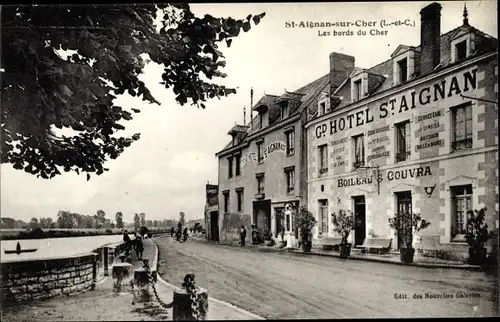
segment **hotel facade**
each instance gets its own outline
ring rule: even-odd
[[[401,238],[388,226],[388,219],[402,212],[420,213],[431,225],[413,236],[414,247],[422,252],[453,258],[464,258],[468,256],[468,246],[465,241],[467,210],[488,207],[486,222],[490,228],[498,227],[498,177],[497,40],[468,25],[466,11],[463,25],[442,35],[440,29],[440,4],[434,3],[421,10],[421,45],[414,47],[400,44],[387,61],[368,69],[355,68],[354,57],[336,53],[330,54],[331,91],[321,93],[317,105],[309,107],[309,119],[305,127],[307,140],[307,183],[308,207],[316,216],[319,224],[315,227],[313,244],[320,244],[325,237],[336,237],[332,224],[332,215],[342,209],[352,211],[358,223],[351,236],[353,246],[362,246],[366,238],[388,239],[392,249],[397,250],[401,245]]]

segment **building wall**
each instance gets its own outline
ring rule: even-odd
[[[300,148],[301,128],[298,120],[262,135],[256,134],[252,134],[251,140],[248,146],[241,150],[242,161],[241,170],[241,174],[230,179],[228,177],[228,163],[227,159],[228,155],[219,156],[219,222],[221,242],[224,242],[222,237],[228,235],[223,231],[224,227],[234,226],[226,223],[224,221],[238,222],[247,226],[248,233],[246,238],[250,238],[250,225],[254,224],[253,211],[253,202],[257,200],[255,196],[257,193],[257,183],[256,174],[265,173],[264,188],[265,198],[262,200],[271,200],[272,203],[284,203],[293,200],[299,200],[301,195],[300,174],[300,160],[301,152]],[[286,144],[286,139],[285,130],[294,128],[295,132],[295,151],[293,155],[287,156],[285,151],[275,151],[271,153],[260,164],[255,160],[245,160],[245,156],[249,153],[253,153],[257,154],[257,142],[260,138],[264,137],[264,149],[270,144],[274,142],[282,142]],[[284,169],[291,166],[295,166],[295,190],[293,194],[287,194],[286,175]],[[235,219],[238,213],[237,204],[237,196],[236,189],[243,188],[243,210],[240,214],[240,221]],[[224,215],[224,197],[223,192],[229,190],[229,212],[232,215]],[[274,204],[271,207],[271,218],[272,226],[274,227]],[[229,239],[233,240],[236,237],[230,234],[233,237],[224,237],[230,243]],[[302,189],[305,190],[306,186],[302,184]],[[233,176],[235,174],[233,161]],[[266,128],[261,131],[265,132]]]
[[[408,190],[412,192],[412,207],[414,212],[420,212],[425,219],[431,222],[430,226],[419,233],[420,238],[415,238],[416,247],[428,250],[444,250],[456,257],[462,257],[468,246],[463,242],[450,242],[451,224],[450,186],[464,183],[473,185],[473,209],[488,207],[488,227],[495,227],[498,216],[498,125],[497,106],[492,103],[462,98],[460,94],[481,99],[496,100],[496,56],[480,60],[473,60],[412,82],[395,90],[370,98],[310,123],[307,128],[308,160],[308,208],[318,216],[318,199],[329,199],[329,236],[334,235],[331,225],[331,214],[341,209],[353,209],[352,196],[364,195],[366,200],[366,237],[373,236],[393,238],[393,246],[397,245],[395,233],[388,228],[388,218],[396,213],[395,192]],[[451,151],[452,127],[450,108],[468,102],[472,102],[473,147],[464,151]],[[371,180],[362,181],[363,177],[370,178],[370,173],[356,172],[353,168],[354,154],[351,136],[365,134],[365,154],[369,164],[378,165],[382,180],[378,195],[375,171]],[[410,120],[411,143],[411,154],[408,161],[395,163],[395,123]],[[328,144],[328,173],[319,174],[319,157],[318,146]],[[446,89],[445,98],[434,99],[434,84],[441,84],[444,80]],[[347,119],[348,114],[352,114],[353,126],[340,131],[339,118]],[[426,102],[427,92],[422,93],[424,105],[419,102],[419,93],[429,85],[431,98]],[[434,191],[429,198],[424,188],[434,186]],[[406,174],[405,178],[394,179],[395,172]],[[418,118],[437,111],[431,119]],[[333,129],[332,124],[337,124],[337,133]],[[313,234],[318,237],[318,226]],[[405,109],[403,95],[407,101]],[[425,141],[432,144],[424,146]],[[466,72],[469,78],[463,77]],[[474,74],[476,82],[472,82]],[[411,103],[415,96],[415,104]]]

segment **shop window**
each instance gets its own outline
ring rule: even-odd
[[[328,233],[328,200],[324,199],[326,200],[319,200],[319,217],[320,228],[319,232],[322,233]]]
[[[328,167],[327,144],[325,144],[318,147],[319,153],[320,166],[319,170],[320,174],[328,172]]]
[[[396,151],[395,155],[396,159],[396,162],[403,162],[408,160],[411,152],[410,124],[409,120],[395,125],[396,135]]]
[[[472,210],[472,185],[463,185],[459,186],[450,187],[451,192],[452,206],[452,214],[453,218],[452,225],[452,235],[454,238],[461,237],[463,238],[467,231],[468,210]]]
[[[466,104],[451,108],[452,118],[452,140],[451,145],[453,151],[467,149],[472,148],[472,107],[470,103],[466,103]]]
[[[356,169],[360,167],[365,166],[365,153],[364,140],[364,136],[362,133],[361,135],[353,136],[354,152],[354,160],[353,165],[355,170]]]

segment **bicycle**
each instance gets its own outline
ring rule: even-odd
[[[176,233],[173,238],[174,242],[184,243],[188,238],[189,237],[181,233],[177,232]]]

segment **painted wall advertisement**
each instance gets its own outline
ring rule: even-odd
[[[263,151],[263,161],[264,161],[272,154],[278,152],[286,153],[286,146],[285,142],[279,141],[275,141],[266,146],[264,150]],[[246,163],[251,161],[258,162],[258,156],[257,152],[247,152],[241,159],[241,166],[245,165]]]
[[[415,134],[418,143],[415,146],[415,151],[419,152],[423,150],[435,147],[439,147],[444,146],[444,140],[439,138],[439,132],[444,131],[444,125],[441,120],[444,115],[444,109],[438,109],[440,110],[429,111],[415,116],[414,124],[415,123],[417,127]]]

